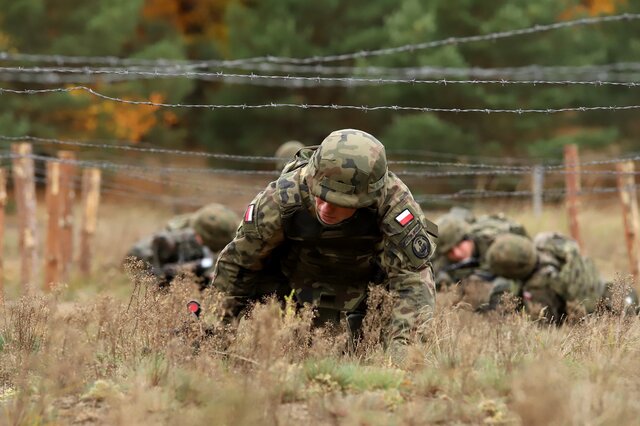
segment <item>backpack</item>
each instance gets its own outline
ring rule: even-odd
[[[286,163],[281,172],[281,175],[288,173],[306,165],[309,161],[311,156],[319,146],[306,146],[299,150],[293,158]]]
[[[501,214],[484,215],[477,218],[471,225],[469,234],[475,243],[481,259],[483,260],[488,249],[498,236],[507,233],[511,233],[528,237],[526,230],[522,225],[508,218]]]
[[[537,235],[533,241],[539,256],[540,267],[553,266],[557,273],[549,284],[555,292],[567,301],[577,301],[583,304],[588,312],[592,312],[595,308],[598,301],[602,296],[605,290],[605,284],[601,279],[594,263],[590,258],[581,255],[579,247],[576,241],[568,237],[555,232],[545,232]]]

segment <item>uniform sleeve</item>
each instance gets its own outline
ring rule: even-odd
[[[421,330],[430,320],[435,306],[435,284],[430,259],[435,250],[435,244],[437,232],[424,217],[420,208],[402,182],[396,186],[396,192],[389,195],[391,207],[383,218],[384,246],[381,261],[381,266],[386,276],[388,289],[397,293],[398,298],[393,310],[390,340],[408,341],[410,336]]]
[[[219,254],[213,274],[212,285],[224,292],[228,296],[227,305],[230,314],[235,315],[245,306],[254,293],[256,282],[270,255],[284,240],[279,207],[275,198],[275,182],[270,184],[268,188],[256,196],[247,209],[235,237]]]

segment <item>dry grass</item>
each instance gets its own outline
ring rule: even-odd
[[[15,425],[65,424],[135,425],[178,424],[327,424],[524,424],[528,425],[567,424],[635,424],[640,413],[640,322],[637,318],[603,313],[558,328],[535,322],[520,314],[499,313],[481,316],[452,306],[457,296],[451,293],[439,294],[437,312],[421,341],[412,342],[405,361],[397,366],[379,343],[388,295],[380,294],[371,302],[377,305],[376,315],[366,318],[362,345],[350,351],[344,325],[330,329],[313,329],[311,310],[297,310],[271,301],[256,306],[245,319],[231,326],[220,321],[221,296],[210,290],[202,295],[186,276],[165,291],[156,290],[147,276],[134,266],[127,274],[119,270],[120,255],[139,236],[163,222],[171,213],[137,207],[126,217],[117,215],[121,208],[103,209],[94,277],[86,280],[76,278],[53,294],[19,298],[16,284],[9,282],[8,301],[0,311],[0,424]],[[583,214],[584,223],[600,223],[585,239],[589,252],[601,266],[611,264],[612,271],[625,272],[626,257],[611,259],[624,251],[618,226],[611,210]],[[549,210],[540,222],[515,209],[512,213],[535,231],[547,228],[564,230],[564,224],[554,224],[563,211]],[[196,296],[203,303],[203,319],[197,320],[185,309],[187,301]]]

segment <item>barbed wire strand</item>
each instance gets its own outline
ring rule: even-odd
[[[111,66],[121,64],[144,65],[156,65],[165,66],[173,64],[195,66],[231,66],[250,63],[277,63],[302,64],[323,63],[390,55],[399,53],[412,52],[450,45],[455,45],[484,41],[494,41],[507,38],[544,32],[566,28],[640,19],[640,14],[625,13],[623,14],[584,18],[541,25],[480,35],[457,37],[451,37],[441,40],[407,44],[401,46],[371,50],[362,50],[357,52],[300,58],[271,56],[272,55],[230,60],[213,60],[196,62],[192,61],[161,59],[148,60],[138,59],[125,59],[113,57],[80,57],[57,55],[37,55],[0,53],[0,60],[6,60],[11,57],[24,61],[30,61],[34,60],[43,61],[45,57],[51,62],[58,64],[71,63],[103,63]]]
[[[589,170],[584,167],[603,165],[607,165],[631,161],[640,161],[640,156],[636,156],[602,160],[597,160],[580,163],[578,169],[564,166],[541,166],[537,167],[525,166],[500,166],[485,164],[472,164],[462,165],[458,163],[432,162],[420,162],[410,161],[411,164],[419,164],[443,167],[456,166],[461,167],[467,166],[483,168],[490,168],[490,170],[457,170],[433,171],[411,170],[395,170],[394,173],[399,176],[420,177],[432,177],[436,178],[443,177],[466,176],[513,176],[526,175],[537,169],[547,174],[576,175],[599,175],[612,176],[639,175],[640,171],[626,172],[620,172],[616,170]],[[8,158],[25,157],[43,161],[56,161],[67,164],[71,164],[83,167],[96,167],[102,169],[139,171],[146,172],[155,172],[169,175],[174,174],[193,174],[197,175],[210,174],[218,175],[223,174],[274,177],[278,176],[279,172],[275,170],[246,170],[218,168],[173,167],[144,165],[103,161],[64,159],[33,154],[28,155],[6,154]],[[400,161],[395,164],[405,164],[406,162]]]
[[[202,109],[258,109],[281,108],[318,109],[373,111],[381,111],[385,110],[400,111],[427,112],[470,113],[484,113],[488,114],[495,113],[525,114],[529,113],[546,114],[570,112],[619,111],[640,109],[640,105],[608,106],[585,106],[560,108],[530,109],[458,108],[443,108],[388,105],[374,106],[365,106],[330,104],[309,104],[279,103],[273,102],[266,104],[222,104],[218,105],[208,104],[184,104],[164,103],[149,101],[134,101],[106,95],[85,86],[76,86],[64,88],[38,89],[16,89],[0,88],[0,95],[7,93],[23,95],[32,95],[58,93],[69,93],[79,91],[86,92],[96,97],[111,101],[134,105],[143,105],[156,107]]]
[[[79,74],[91,76],[95,75],[138,76],[146,78],[168,78],[183,77],[192,79],[197,78],[211,79],[227,81],[230,79],[238,82],[255,83],[262,80],[270,80],[283,83],[284,86],[297,87],[331,86],[335,84],[349,87],[367,85],[407,84],[412,85],[438,85],[445,86],[451,84],[480,85],[531,85],[535,86],[540,85],[565,86],[574,85],[601,86],[620,86],[631,88],[640,86],[640,82],[631,81],[573,80],[509,80],[505,79],[493,80],[454,80],[448,79],[426,80],[414,78],[397,79],[384,77],[374,78],[303,76],[247,74],[242,74],[219,72],[212,73],[204,72],[133,71],[127,70],[80,68],[61,68],[35,67],[31,68],[15,67],[0,67],[0,72],[19,73],[44,73],[57,74],[66,73]],[[44,83],[51,83],[53,79],[45,79]],[[72,79],[65,82],[72,82]]]

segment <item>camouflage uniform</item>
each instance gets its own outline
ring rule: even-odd
[[[297,302],[313,304],[317,309],[321,321],[338,321],[342,312],[346,314],[348,325],[357,329],[366,309],[366,299],[369,285],[379,285],[397,293],[398,298],[393,311],[390,340],[404,341],[422,318],[428,319],[434,307],[435,297],[433,278],[429,260],[435,247],[436,226],[426,220],[405,184],[388,170],[383,145],[372,136],[364,132],[349,129],[332,132],[306,162],[301,152],[293,167],[287,166],[279,179],[273,182],[250,203],[236,237],[219,255],[212,284],[229,295],[229,315],[236,315],[251,301],[271,292],[287,293],[293,288]],[[317,217],[314,196],[337,206],[357,209],[351,217],[335,225],[325,225]]]
[[[205,206],[193,213],[177,216],[168,221],[165,229],[141,240],[128,252],[126,257],[133,257],[146,261],[150,266],[150,270],[156,275],[162,278],[162,283],[168,283],[181,270],[188,270],[203,277],[211,271],[215,262],[215,253],[220,251],[233,237],[240,221],[239,216],[224,206],[213,203]]]
[[[440,242],[434,263],[436,278],[436,284],[438,288],[459,282],[475,274],[481,274],[481,271],[486,271],[486,254],[490,246],[499,235],[510,233],[527,236],[526,231],[523,226],[507,218],[502,214],[483,215],[477,218],[459,212],[454,214],[449,213],[439,218],[437,222],[440,232]],[[474,252],[471,258],[455,263],[450,261],[446,255],[448,251],[464,239],[468,239],[474,242]]]
[[[561,322],[567,315],[568,303],[578,304],[586,313],[594,312],[599,304],[608,305],[607,294],[607,285],[601,278],[592,260],[580,254],[578,244],[573,240],[555,232],[545,232],[537,235],[533,242],[508,236],[498,239],[488,253],[488,266],[492,272],[518,284],[509,288],[495,288],[492,297],[492,308],[497,305],[502,294],[508,291],[521,298],[526,309],[532,317],[543,317],[552,322]],[[637,297],[632,290],[623,302],[630,306],[637,304]]]

